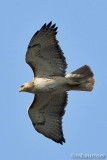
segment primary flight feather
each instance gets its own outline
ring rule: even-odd
[[[66,60],[56,38],[57,30],[56,24],[52,25],[52,21],[48,25],[44,24],[42,28],[34,34],[28,46],[28,48],[26,54],[26,62],[32,69],[34,74],[34,78],[33,80],[22,85],[19,91],[29,92],[34,94],[34,99],[32,103],[28,109],[28,113],[35,129],[40,133],[58,143],[63,144],[65,141],[63,134],[62,127],[62,118],[65,112],[65,108],[67,103],[67,91],[73,90],[86,91],[91,91],[93,88],[94,82],[93,73],[90,68],[89,66],[85,65],[82,67],[74,71],[69,74],[66,74],[66,69],[67,65]]]

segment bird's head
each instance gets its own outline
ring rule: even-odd
[[[28,92],[32,93],[34,87],[34,83],[35,82],[32,81],[28,82],[24,84],[20,87],[19,92]]]

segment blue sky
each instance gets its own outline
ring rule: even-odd
[[[1,89],[0,112],[0,159],[5,160],[29,160],[33,159],[48,160],[72,160],[72,154],[82,153],[85,154],[105,154],[107,159],[107,84],[106,86],[107,79],[107,0],[56,0],[52,1],[46,0],[45,1],[41,0],[37,1],[36,0],[24,1],[19,0],[13,1],[14,0],[7,1],[3,0],[0,5],[0,61],[0,77]],[[52,21],[58,25],[58,31],[57,38],[67,60],[68,66],[67,73],[68,73],[86,64],[88,64],[94,72],[96,81],[94,89],[92,92],[80,92],[75,91],[69,92],[68,104],[66,108],[66,113],[63,119],[63,129],[66,142],[63,146],[52,141],[37,133],[34,129],[27,113],[27,109],[33,100],[33,95],[26,93],[19,93],[18,91],[21,85],[26,82],[32,80],[33,76],[32,70],[25,62],[25,55],[29,41],[33,35],[45,22],[47,23]]]

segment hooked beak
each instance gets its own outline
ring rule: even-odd
[[[19,91],[20,92],[23,90],[20,88]]]

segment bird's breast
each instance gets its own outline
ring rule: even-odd
[[[35,82],[34,83],[34,88],[33,92],[36,93],[41,93],[46,92],[44,93],[48,92],[52,92],[57,90],[61,88],[63,83],[64,83],[63,78],[64,77],[60,77],[63,79],[61,79],[57,77],[54,77],[50,78],[36,78]]]

